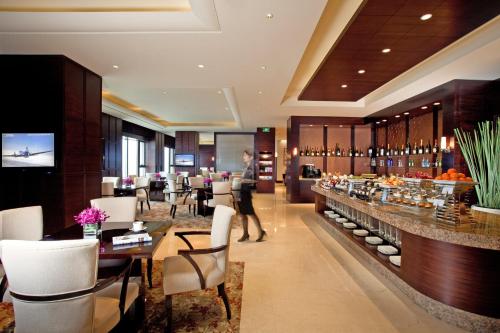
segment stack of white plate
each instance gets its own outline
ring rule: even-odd
[[[392,254],[389,258],[389,261],[393,264],[399,267],[401,266],[401,256],[393,255]]]
[[[330,210],[325,210],[324,213],[325,215],[329,215],[334,213],[334,211]]]
[[[365,237],[365,241],[370,244],[374,245],[378,245],[383,243],[383,240],[381,238],[374,236],[368,236],[370,237]]]
[[[343,227],[347,229],[353,229],[357,228],[357,225],[355,223],[349,222],[345,222],[347,223],[343,223]]]
[[[332,212],[332,213],[327,214],[328,217],[334,219],[332,218],[337,218],[341,216],[337,214],[336,214]]]
[[[343,223],[348,222],[348,219],[346,218],[337,218],[334,220],[338,223]]]
[[[378,251],[379,252],[385,255],[395,255],[398,253],[398,249],[397,248],[390,245],[380,245],[376,247]]]
[[[369,232],[367,230],[363,229],[355,229],[357,230],[353,230],[353,234],[357,236],[363,237],[368,236]]]

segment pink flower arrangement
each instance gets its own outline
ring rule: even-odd
[[[221,175],[221,177],[226,178],[230,177],[229,176],[229,173],[227,172],[223,172]]]
[[[180,171],[177,171],[176,174],[177,176],[181,175]]]
[[[108,217],[110,217],[105,214],[105,212],[97,208],[93,207],[85,209],[76,216],[74,216],[75,222],[76,222],[82,226],[88,224],[94,224],[101,223],[105,222]]]
[[[123,181],[126,186],[129,186],[133,184],[133,182],[132,178],[128,177],[123,180],[125,181]]]
[[[204,178],[203,183],[206,184],[211,184],[212,183],[212,179],[210,178]]]
[[[162,178],[161,177],[161,175],[158,171],[156,174],[155,172],[155,177],[158,179]]]

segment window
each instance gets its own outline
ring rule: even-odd
[[[173,165],[174,161],[175,149],[167,147],[164,147],[164,170],[169,173],[173,173],[175,170],[175,166]]]
[[[122,139],[122,176],[125,177],[132,175],[145,176],[146,168],[145,162],[146,160],[145,146],[145,142],[131,137],[123,136]]]

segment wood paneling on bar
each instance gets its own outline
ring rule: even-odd
[[[188,171],[190,176],[193,176],[197,174],[199,169],[199,133],[194,131],[176,131],[175,144],[176,154],[193,154],[195,157],[195,167],[184,167],[176,166],[175,169],[177,171]]]
[[[211,168],[211,167],[215,168],[215,145],[211,144],[212,145],[199,145],[199,159],[198,157],[200,167],[206,167]]]
[[[102,176],[107,176],[122,177],[122,119],[111,116],[106,114],[102,114],[102,134],[103,156],[103,167]]]

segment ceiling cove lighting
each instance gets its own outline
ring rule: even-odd
[[[380,121],[377,121],[376,124],[380,124]]]
[[[382,122],[387,122],[387,119],[383,119]]]
[[[205,65],[201,64],[198,64],[197,67],[201,69],[205,68]]]
[[[395,115],[395,118],[400,118],[400,115]]]
[[[428,106],[422,106],[421,109],[425,110],[426,108],[427,110]]]
[[[359,71],[358,69],[358,74],[364,74],[366,71],[364,69],[360,69]]]
[[[402,113],[405,115],[409,115],[411,113],[407,112]]]
[[[428,13],[425,14],[420,17],[420,20],[424,21],[429,20],[432,16],[432,14]]]
[[[119,69],[119,67],[120,66],[116,65],[111,66],[115,69]]]
[[[442,104],[439,102],[435,102],[432,104],[436,106]]]
[[[266,16],[267,19],[273,19],[274,17],[273,13],[267,13]]]
[[[383,48],[381,52],[383,53],[387,53],[391,52],[391,49],[389,48],[385,48],[384,50]]]
[[[342,83],[341,88],[346,88],[349,86],[347,84],[343,84]]]

